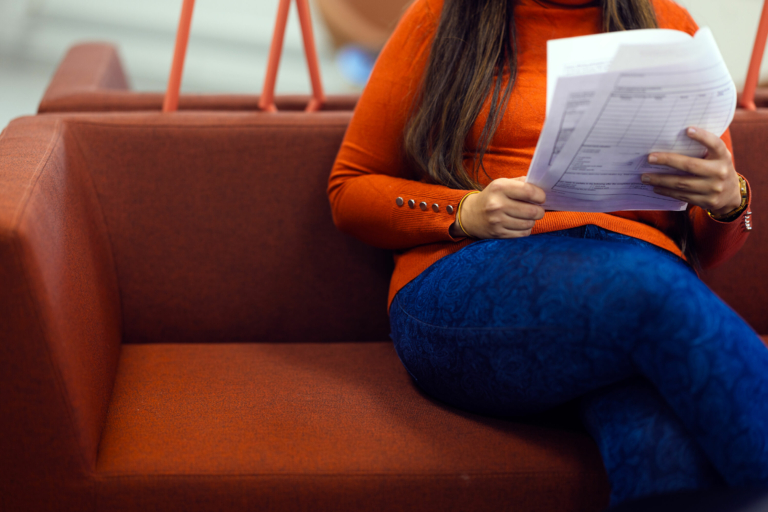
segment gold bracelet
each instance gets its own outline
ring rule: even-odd
[[[463,233],[469,238],[473,238],[465,229],[462,224],[460,215],[462,206],[465,199],[471,195],[480,193],[480,191],[472,191],[463,196],[459,203],[457,207],[456,218],[460,228]]]
[[[710,217],[721,222],[729,222],[739,217],[744,210],[746,209],[748,201],[748,191],[746,181],[741,175],[738,175],[739,179],[741,196],[742,200],[739,206],[733,210],[724,214],[719,215],[713,214],[710,210],[706,210]]]

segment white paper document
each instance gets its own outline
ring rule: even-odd
[[[668,167],[647,164],[647,155],[652,152],[669,152],[702,158],[706,149],[686,136],[686,129],[692,125],[722,136],[732,120],[736,105],[736,89],[709,28],[703,28],[693,37],[683,32],[668,30],[638,30],[548,41],[547,117],[526,180],[540,187],[548,194],[545,209],[588,212],[606,212],[624,210],[685,210],[686,203],[654,193],[651,186],[642,184],[640,178],[643,173],[682,173]]]

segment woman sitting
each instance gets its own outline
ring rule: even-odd
[[[685,176],[656,174],[643,177],[658,193],[690,203],[686,212],[626,211],[606,214],[544,211],[545,191],[524,181],[545,118],[546,40],[612,31],[661,27],[693,33],[698,29],[686,11],[670,0],[415,0],[383,51],[357,107],[330,178],[328,191],[337,227],[368,243],[395,251],[396,264],[390,291],[391,330],[397,353],[414,380],[429,394],[453,406],[482,414],[506,417],[528,415],[579,398],[583,421],[600,448],[612,487],[611,503],[667,491],[724,486],[768,486],[768,351],[753,330],[699,280],[693,268],[716,266],[736,253],[748,236],[743,217],[749,206],[748,186],[733,168],[728,132],[721,138],[692,126],[687,135],[708,149],[705,159],[662,153],[651,154],[648,161],[686,171]]]

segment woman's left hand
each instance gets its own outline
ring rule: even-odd
[[[701,129],[689,128],[686,132],[690,138],[706,147],[707,153],[703,159],[670,153],[651,153],[647,161],[652,164],[664,165],[689,173],[685,175],[659,174],[642,174],[642,182],[653,186],[655,193],[671,197],[708,210],[715,215],[725,214],[739,207],[741,200],[740,186],[738,176],[734,168],[731,154],[722,140],[712,133]]]

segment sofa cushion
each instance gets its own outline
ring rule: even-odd
[[[67,126],[83,155],[101,206],[111,243],[120,293],[125,342],[345,341],[370,341],[386,339],[389,331],[386,302],[393,261],[390,252],[372,248],[339,232],[334,226],[326,192],[328,175],[351,114],[339,112],[308,115],[292,113],[274,114],[214,113],[66,115]]]
[[[154,92],[141,92],[122,90],[99,89],[91,91],[74,90],[58,97],[44,97],[38,108],[40,114],[75,112],[101,112],[162,111],[164,93]],[[179,111],[237,111],[260,112],[259,102],[261,96],[252,94],[182,94],[179,99]],[[275,97],[275,105],[280,112],[302,112],[312,98],[307,95],[280,95]],[[329,95],[319,110],[324,111],[353,111],[358,100],[358,95]]]
[[[109,413],[100,447],[96,475],[100,510],[161,510],[164,503],[183,510],[421,510],[497,510],[501,502],[521,511],[599,510],[607,503],[607,482],[596,447],[584,432],[476,416],[436,403],[418,391],[397,358],[391,342],[311,344],[178,344],[124,345]]]

